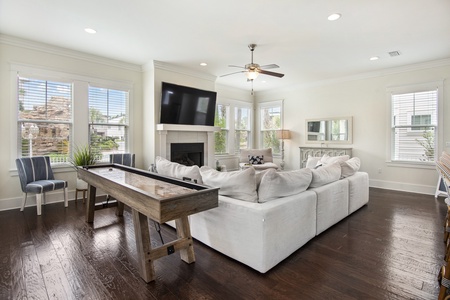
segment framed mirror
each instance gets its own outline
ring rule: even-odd
[[[338,118],[311,119],[306,120],[306,142],[311,143],[333,143],[352,144],[352,117],[340,117]]]

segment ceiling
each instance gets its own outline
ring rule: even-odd
[[[250,90],[251,86],[242,73],[219,78],[219,76],[240,70],[227,66],[231,64],[243,66],[251,62],[248,44],[255,43],[254,62],[261,65],[278,64],[281,68],[269,70],[286,74],[283,79],[260,74],[254,83],[255,92],[288,86],[310,84],[316,82],[380,71],[386,69],[450,58],[450,0],[382,0],[372,1],[350,0],[229,0],[225,1],[197,0],[169,0],[165,1],[145,0],[80,0],[72,1],[50,0],[0,0],[0,33],[140,65],[144,65],[154,60],[217,76],[217,83]],[[331,13],[339,13],[343,16],[337,21],[326,20]],[[95,29],[97,34],[88,34],[83,30],[87,27]],[[393,57],[389,56],[390,51],[399,51],[400,55]],[[380,57],[375,62],[368,59],[374,56]],[[208,63],[205,67],[200,66],[201,61]]]

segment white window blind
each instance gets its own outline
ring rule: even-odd
[[[214,133],[215,135],[215,154],[223,154],[228,153],[228,144],[229,122],[229,112],[230,108],[229,105],[218,104],[216,108],[215,121],[214,125],[219,127],[222,129],[219,131]]]
[[[277,106],[263,107],[260,110],[260,118],[261,122],[260,126],[261,130],[261,148],[272,148],[273,154],[280,154],[280,142],[276,135],[276,131],[281,129],[281,105],[275,105]]]
[[[116,90],[91,86],[89,88],[89,119],[90,141],[91,150],[98,155],[100,161],[109,161],[109,154],[116,153],[124,153],[129,151],[128,139],[129,121],[129,91]]]
[[[68,162],[72,128],[72,83],[57,82],[18,76],[18,93],[17,97],[18,113],[18,148],[20,157],[44,155],[50,156],[52,163]]]
[[[426,162],[435,160],[435,148],[436,134],[438,126],[438,89],[419,92],[396,94],[391,94],[391,106],[392,110],[391,119],[391,146],[391,160],[396,161]]]
[[[247,107],[237,107],[236,105],[234,114],[235,120],[235,153],[239,153],[241,149],[246,149],[250,148],[251,142],[251,109]]]

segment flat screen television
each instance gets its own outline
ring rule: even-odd
[[[160,119],[160,123],[165,124],[205,125],[208,126],[214,126],[215,110],[217,94],[216,92],[204,90],[162,82],[161,110]]]

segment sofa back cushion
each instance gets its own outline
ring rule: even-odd
[[[212,187],[219,188],[219,195],[223,195],[242,200],[252,202],[257,202],[257,198],[255,174],[255,170],[251,167],[241,171],[224,172],[220,172],[212,168],[203,165],[200,169],[201,176],[204,184]]]
[[[312,171],[308,168],[303,169],[285,172],[278,172],[273,169],[268,169],[262,177],[258,192],[259,199],[258,202],[265,202],[279,198],[294,195],[302,192],[306,190],[310,184],[312,179]]]
[[[333,163],[333,164],[322,166],[316,169],[312,169],[312,180],[310,186],[311,188],[322,186],[329,183],[339,180],[341,176],[341,167],[339,163]]]
[[[354,175],[360,168],[360,160],[358,157],[354,157],[350,159],[345,161],[341,161],[339,162],[341,167],[341,178],[345,178]]]
[[[251,158],[251,156],[255,157],[257,156],[262,157],[263,155],[264,162],[273,162],[272,148],[267,148],[265,149],[241,149],[240,156],[240,162],[243,163],[249,163],[249,155]]]
[[[200,169],[197,165],[191,166],[187,166],[172,162],[157,155],[156,160],[156,169],[159,174],[166,176],[173,177],[179,179],[183,179],[184,176],[193,180],[197,180],[197,183],[202,184],[202,178],[200,174]]]

